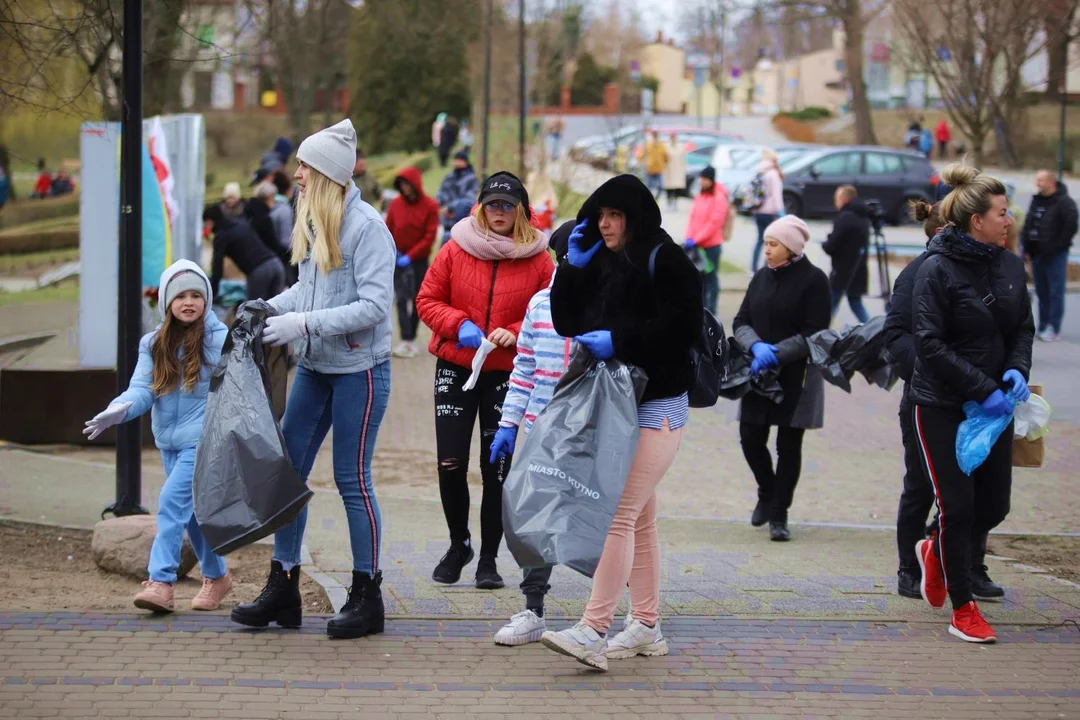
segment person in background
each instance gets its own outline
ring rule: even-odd
[[[861,299],[868,291],[868,260],[867,256],[871,229],[870,210],[858,197],[857,191],[851,184],[838,187],[834,194],[834,204],[838,211],[832,230],[822,248],[832,258],[832,266],[829,278],[832,291],[832,317],[836,316],[845,295],[852,311],[860,323],[865,323],[870,319]]]
[[[270,215],[278,241],[278,245],[288,253],[282,257],[286,273],[286,286],[291,287],[297,280],[297,268],[291,261],[291,253],[292,237],[295,215],[295,191],[287,174],[283,171],[277,171],[270,177],[276,192]]]
[[[561,138],[565,128],[565,124],[561,117],[557,117],[550,120],[547,125],[547,130],[546,134],[548,155],[553,162],[559,160]]]
[[[442,129],[446,122],[447,118],[447,113],[443,112],[439,112],[432,124],[432,148],[438,148],[441,138]]]
[[[9,178],[4,168],[0,166],[0,208],[1,210],[8,201],[11,187]]]
[[[225,215],[220,206],[209,206],[203,213],[204,230],[213,235],[213,248],[211,281],[211,292],[216,296],[223,273],[225,257],[229,257],[247,278],[247,299],[269,300],[285,288],[284,268],[276,252],[263,241],[243,218],[232,218]]]
[[[193,479],[197,446],[202,434],[211,374],[219,360],[228,330],[211,309],[213,296],[206,274],[194,262],[179,260],[164,271],[160,279],[162,323],[140,340],[138,362],[126,390],[86,424],[84,432],[92,441],[111,426],[134,420],[150,410],[155,443],[161,453],[166,479],[158,497],[157,530],[150,550],[147,580],[133,601],[136,607],[158,613],[171,613],[175,610],[174,591],[186,531],[199,562],[204,585],[191,603],[192,610],[215,611],[234,585],[223,558],[212,551],[193,512]]]
[[[1008,418],[1015,409],[1005,391],[1021,404],[1031,396],[1027,384],[1031,367],[1034,326],[1023,261],[1005,248],[1009,224],[1005,186],[998,180],[966,165],[954,164],[942,170],[941,180],[954,189],[940,202],[944,228],[931,241],[915,281],[912,312],[916,359],[909,392],[914,406],[912,421],[923,467],[933,487],[938,509],[936,537],[917,541],[916,555],[921,568],[920,593],[931,607],[940,608],[951,598],[953,610],[949,633],[967,642],[987,643],[996,641],[996,634],[977,608],[971,581],[973,537],[982,537],[1004,520],[1009,511],[1012,476],[1013,427],[1011,420],[993,445],[985,461],[969,475],[960,468],[957,449],[957,432],[966,418],[964,403],[975,402],[989,417]]]
[[[939,158],[944,161],[947,157],[949,144],[951,141],[951,130],[947,119],[943,117],[936,126],[935,133],[939,151]]]
[[[271,210],[275,203],[276,189],[272,184],[264,182],[256,186],[253,196],[244,203],[244,218],[266,246],[278,256],[282,255],[282,249],[271,216]]]
[[[420,355],[415,342],[420,320],[416,306],[416,298],[428,268],[429,258],[439,226],[438,204],[423,191],[421,171],[414,166],[403,170],[394,180],[394,186],[399,195],[390,202],[385,222],[395,242],[397,255],[394,283],[401,342],[393,351],[394,356],[410,358]]]
[[[550,296],[554,330],[584,346],[597,361],[615,360],[642,368],[648,380],[638,405],[639,439],[594,577],[591,592],[581,620],[567,630],[543,632],[541,642],[550,649],[599,670],[607,670],[609,660],[668,655],[669,647],[661,629],[660,604],[661,557],[657,521],[657,489],[675,460],[689,415],[688,395],[695,378],[689,352],[700,337],[703,318],[699,272],[662,227],[660,210],[651,192],[637,177],[623,174],[606,181],[584,203],[568,242],[567,255],[555,275]],[[632,619],[621,633],[608,637],[618,601],[629,584]]]
[[[802,447],[805,431],[824,427],[824,380],[818,369],[808,363],[809,349],[806,338],[829,327],[831,319],[831,296],[828,279],[804,254],[811,232],[804,221],[791,214],[772,222],[764,231],[766,266],[755,274],[733,322],[734,338],[743,351],[752,354],[751,372],[756,375],[775,368],[784,399],[779,404],[753,391],[742,398],[739,413],[741,448],[758,486],[758,500],[750,523],[757,528],[769,522],[771,541],[787,541],[792,538],[788,527],[788,513],[801,472]],[[767,448],[771,427],[777,427],[776,466]]]
[[[719,282],[719,269],[725,225],[730,208],[727,191],[724,185],[715,182],[715,169],[708,165],[701,173],[699,182],[701,187],[699,195],[694,199],[685,233],[684,249],[691,250],[698,247],[704,253],[708,261],[708,271],[702,273],[703,295],[704,308],[714,315],[718,314]]]
[[[1033,197],[1020,236],[1022,254],[1031,261],[1036,294],[1038,299],[1038,340],[1052,342],[1059,339],[1063,323],[1067,277],[1068,255],[1078,228],[1077,203],[1069,196],[1065,184],[1057,180],[1050,170],[1040,170],[1036,177],[1036,193]]]
[[[666,194],[668,210],[675,210],[677,206],[677,198],[686,192],[687,151],[679,141],[676,133],[671,133],[668,148],[668,162],[663,172],[663,186]]]
[[[394,243],[379,213],[363,200],[351,179],[357,136],[348,118],[303,140],[297,152],[298,167],[294,176],[300,195],[292,245],[301,280],[268,302],[275,314],[267,320],[263,340],[277,347],[296,342],[298,364],[280,431],[292,465],[305,484],[324,440],[332,430],[332,461],[334,481],[344,506],[352,564],[352,582],[344,605],[325,627],[332,638],[357,638],[385,631],[385,609],[381,588],[382,522],[372,474],[372,458],[391,391],[390,349]],[[308,511],[305,506],[295,518],[275,532],[271,568],[262,592],[255,601],[233,607],[230,620],[249,627],[266,627],[271,621],[288,628],[302,625],[303,604],[299,587],[301,558]]]
[[[50,196],[55,197],[66,195],[74,192],[74,185],[72,180],[65,170],[61,168],[57,172],[51,184],[50,191]]]
[[[235,218],[243,218],[245,207],[242,199],[241,188],[239,182],[228,182],[224,188],[223,199],[219,206],[226,217]]]
[[[502,484],[510,459],[509,455],[491,463],[489,449],[497,429],[514,359],[516,343],[530,298],[549,284],[554,265],[547,250],[547,238],[530,224],[531,212],[528,193],[518,178],[509,172],[496,172],[485,182],[475,211],[452,228],[452,239],[436,256],[415,301],[421,318],[432,331],[429,351],[436,356],[434,396],[439,488],[451,544],[431,575],[435,583],[454,584],[475,555],[470,534],[469,447],[479,418],[483,495],[481,507],[481,544],[474,585],[481,590],[504,587],[495,562],[502,539]],[[473,389],[464,389],[474,358],[485,338],[496,346],[485,359]]]
[[[440,131],[440,137],[438,147],[438,154],[440,166],[446,168],[450,154],[458,139],[459,127],[456,118],[450,116],[446,120]]]
[[[934,144],[933,137],[929,128],[925,128],[920,133],[918,141],[918,150],[929,159],[931,158],[933,152]]]
[[[471,151],[473,146],[474,140],[469,122],[462,120],[459,138],[462,147],[462,151],[468,155]]]
[[[436,194],[440,217],[444,231],[443,243],[449,240],[451,228],[457,223],[468,217],[479,192],[479,184],[476,172],[470,163],[468,154],[462,150],[454,154],[452,170],[444,178]]]
[[[753,182],[761,185],[762,196],[759,204],[752,210],[758,232],[758,237],[753,251],[751,275],[756,274],[760,265],[760,258],[765,242],[764,230],[784,212],[783,187],[783,174],[779,167],[778,155],[770,148],[763,148],[762,159],[756,170],[756,176]]]
[[[46,169],[45,158],[40,158],[38,162],[38,177],[35,183],[34,188],[30,196],[33,199],[43,199],[49,197],[51,191],[53,178],[52,174]]]
[[[658,200],[663,188],[663,175],[668,165],[670,156],[668,147],[663,144],[656,130],[651,130],[644,148],[644,162],[646,177],[646,185]]]
[[[517,342],[517,349],[506,395],[502,407],[502,415],[490,449],[492,464],[513,453],[517,442],[530,432],[537,416],[549,403],[559,381],[569,365],[573,340],[561,336],[555,331],[551,315],[550,288],[544,288],[535,294],[529,303]],[[524,576],[520,588],[525,598],[525,610],[512,616],[509,622],[495,634],[494,641],[497,645],[518,646],[538,641],[546,629],[544,603],[552,571],[550,567],[523,568]],[[552,233],[548,244],[559,262],[567,255],[568,239],[577,220],[569,220]]]
[[[280,137],[276,139],[272,149],[261,156],[259,169],[264,170],[271,174],[278,170],[282,170],[288,163],[293,150],[292,142],[288,138]]]
[[[356,151],[356,158],[353,170],[353,181],[361,192],[361,198],[381,212],[385,207],[383,196],[383,191],[375,175],[367,170],[367,156],[359,147]]]

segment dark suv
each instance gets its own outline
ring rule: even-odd
[[[786,212],[804,217],[826,217],[836,213],[833,197],[838,186],[849,184],[856,188],[861,199],[877,199],[881,204],[888,220],[894,224],[906,224],[912,222],[908,204],[915,199],[929,200],[933,197],[932,178],[935,171],[926,157],[917,152],[872,146],[847,146],[831,148],[807,155],[784,167],[784,200]]]

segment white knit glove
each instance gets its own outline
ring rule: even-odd
[[[106,430],[111,427],[120,423],[124,420],[126,413],[133,403],[128,402],[124,403],[111,404],[107,409],[98,414],[93,418],[85,423],[83,434],[88,436],[88,440],[94,440]]]
[[[275,347],[282,346],[304,337],[307,333],[305,315],[301,313],[291,312],[268,318],[263,333],[263,342]]]

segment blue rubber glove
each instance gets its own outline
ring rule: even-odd
[[[458,334],[458,341],[457,345],[458,349],[467,348],[471,348],[475,349],[480,347],[484,336],[484,334],[478,326],[470,320],[466,320],[459,329]]]
[[[756,376],[760,375],[762,371],[766,369],[762,362],[756,359],[751,362],[750,371],[752,376]]]
[[[1017,403],[1025,403],[1029,399],[1031,394],[1027,382],[1020,371],[1013,369],[1009,369],[1004,374],[1003,381],[1012,385],[1013,393]]]
[[[780,364],[775,354],[777,349],[775,346],[762,342],[757,342],[751,348],[751,352],[754,358],[754,361],[759,363],[759,365],[762,369],[776,367]]]
[[[490,449],[490,455],[489,462],[492,464],[508,455],[512,455],[514,451],[518,429],[515,427],[510,427],[500,426],[494,436]]]
[[[686,249],[693,249],[696,245],[695,240],[692,238],[686,238],[682,246]]]
[[[412,261],[410,257],[406,254],[400,254],[397,258],[396,263],[398,268],[404,268],[409,266]]]
[[[597,359],[602,360],[610,359],[614,354],[614,350],[611,332],[607,330],[595,330],[576,337],[572,338],[586,347]]]
[[[999,389],[995,391],[981,403],[981,407],[990,415],[994,417],[1003,417],[1013,412],[1013,408],[1004,392]]]
[[[567,257],[570,264],[576,267],[581,268],[585,267],[600,248],[602,241],[598,239],[595,244],[589,248],[583,248],[581,244],[584,242],[584,232],[588,225],[588,220],[586,219],[574,227],[569,237],[568,244],[568,252]]]

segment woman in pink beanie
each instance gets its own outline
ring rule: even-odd
[[[742,399],[739,413],[741,442],[744,456],[758,484],[758,501],[750,521],[756,528],[769,522],[772,541],[790,540],[786,518],[801,471],[802,442],[805,430],[822,428],[824,418],[824,383],[819,371],[808,363],[809,349],[806,338],[814,333],[828,328],[831,321],[831,291],[827,275],[803,255],[811,233],[805,222],[791,214],[771,222],[764,231],[765,266],[755,273],[733,324],[735,341],[744,351],[753,355],[751,373],[774,373],[784,391],[783,401],[778,404],[752,391]],[[777,427],[777,458],[775,466],[768,448],[771,427]]]

